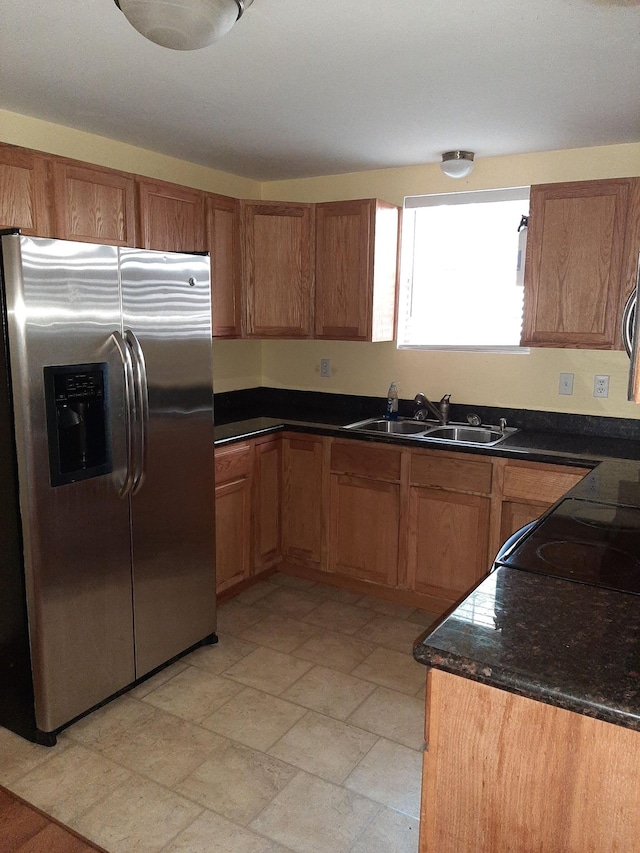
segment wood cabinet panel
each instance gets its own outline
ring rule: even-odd
[[[589,473],[589,469],[583,469],[537,463],[514,463],[508,462],[504,468],[503,497],[515,498],[542,504],[549,506],[558,500]]]
[[[219,447],[215,452],[215,477],[217,485],[244,477],[250,476],[252,465],[252,448],[250,443],[243,443]]]
[[[249,534],[251,522],[251,483],[248,477],[218,485],[215,492],[216,532],[216,588],[219,593],[250,576],[250,546],[251,538]]]
[[[206,203],[207,248],[210,253],[211,267],[212,333],[214,337],[236,338],[241,336],[242,330],[241,326],[240,261],[240,207],[238,199],[207,193]]]
[[[330,478],[330,498],[329,571],[389,586],[396,586],[398,578],[400,507],[400,485],[361,477],[332,474]]]
[[[334,441],[331,448],[330,465],[332,472],[347,473],[384,480],[397,481],[401,478],[401,450],[378,445],[373,445],[362,442],[348,441]]]
[[[201,191],[166,182],[137,178],[138,188],[140,224],[140,239],[143,248],[153,249],[162,251],[195,252],[205,251],[205,194]]]
[[[417,591],[454,601],[469,590],[488,570],[489,521],[491,504],[489,497],[412,486],[409,491],[409,537],[407,578],[409,587]]]
[[[241,206],[243,241],[243,287],[246,303],[246,329],[248,336],[265,338],[274,337],[304,338],[311,336],[312,326],[313,264],[313,232],[312,205],[242,201]]]
[[[397,207],[375,199],[316,204],[316,234],[315,337],[321,338],[374,341],[393,340],[395,328],[395,314],[399,212]]]
[[[540,851],[544,853],[606,853],[636,850],[640,829],[640,782],[637,771],[640,756],[640,733],[597,720],[437,670],[428,671],[427,724],[427,749],[424,754],[419,853],[493,853],[497,851]]]
[[[566,347],[613,348],[619,345],[619,307],[627,270],[624,252],[631,179],[620,179],[535,186],[531,188],[529,227],[525,273],[525,297],[522,345]],[[637,259],[637,245],[633,253]]]
[[[254,535],[254,573],[263,571],[278,562],[281,556],[281,471],[282,465],[281,438],[255,442],[255,466],[253,488],[253,507],[252,511]]]
[[[93,242],[105,244],[134,247],[136,242],[135,182],[133,176],[107,169],[79,164],[72,161],[56,160],[53,164],[56,236],[64,239]]]
[[[492,465],[490,460],[471,460],[460,455],[445,456],[438,452],[417,452],[411,454],[410,482],[415,485],[421,485],[458,491],[475,492],[490,494],[492,486]]]
[[[512,500],[502,501],[500,524],[500,543],[504,542],[514,533],[519,530],[527,524],[537,519],[549,508],[549,504],[530,502],[525,503]]]
[[[322,558],[322,545],[325,505],[322,485],[323,479],[323,444],[321,439],[299,436],[283,438],[283,554],[307,565],[320,566]]]
[[[0,228],[19,228],[24,235],[47,237],[52,237],[49,184],[50,158],[30,150],[8,145],[0,145]]]

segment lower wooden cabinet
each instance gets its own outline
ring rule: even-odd
[[[254,542],[253,571],[258,573],[269,568],[281,559],[281,474],[282,462],[281,439],[279,436],[255,441],[255,460],[252,507],[253,538]]]
[[[251,572],[251,499],[253,448],[249,442],[223,447],[215,451],[215,466],[216,486],[215,490],[216,588],[219,593],[249,577]]]
[[[325,502],[323,494],[323,442],[321,438],[301,435],[290,435],[283,438],[283,491],[282,498],[283,520],[283,553],[285,557],[306,566],[320,568],[322,561]]]
[[[426,744],[424,754],[419,853],[496,853],[500,851],[539,851],[543,853],[607,853],[637,850],[640,833],[640,777],[637,770],[640,753],[640,733],[437,670],[430,670],[427,683]]]

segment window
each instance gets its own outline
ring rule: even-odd
[[[519,227],[523,216],[527,216],[529,208],[529,187],[511,189],[406,197],[404,205],[398,335],[398,347],[427,347],[441,349],[467,349],[514,350],[519,348],[522,324],[523,298],[522,275],[526,229],[520,234]]]

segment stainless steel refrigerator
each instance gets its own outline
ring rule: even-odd
[[[0,724],[38,743],[54,744],[59,729],[195,645],[215,641],[214,507],[210,281],[208,257],[27,237],[14,233],[1,235],[2,350],[0,364]]]

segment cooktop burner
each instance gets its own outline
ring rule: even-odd
[[[503,565],[621,591],[640,594],[640,508],[613,506],[566,498],[504,558],[500,560]]]

